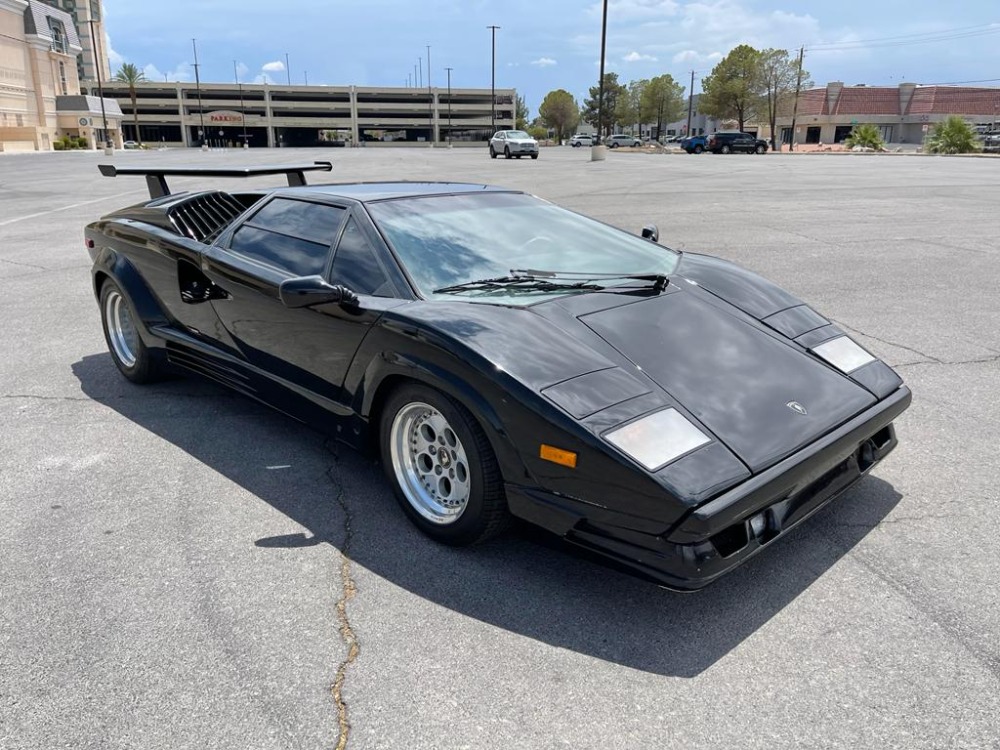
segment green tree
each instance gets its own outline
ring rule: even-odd
[[[640,112],[642,122],[656,122],[655,138],[660,138],[663,134],[664,125],[680,118],[684,105],[683,98],[685,87],[675,81],[670,74],[664,74],[651,79],[643,90]]]
[[[885,145],[880,133],[878,127],[873,124],[861,124],[853,127],[849,136],[845,139],[844,143],[847,148],[853,148],[857,146],[870,148],[876,151],[884,151]]]
[[[142,141],[140,133],[137,106],[137,101],[136,84],[147,81],[144,72],[135,65],[131,63],[123,63],[113,80],[125,83],[128,85],[131,102],[134,121],[135,136],[140,148],[142,145]]]
[[[516,99],[515,122],[516,128],[522,130],[527,127],[529,115],[529,109],[523,96],[517,95]]]
[[[577,126],[580,116],[579,107],[574,97],[568,92],[562,89],[558,89],[549,92],[545,97],[539,108],[539,116],[544,124],[556,130],[557,141],[561,142],[563,138],[569,135]]]
[[[947,154],[961,154],[977,152],[983,149],[975,131],[962,117],[952,115],[945,120],[935,124],[932,132],[927,141],[927,148],[930,153]]]
[[[760,63],[761,53],[748,45],[739,45],[730,51],[713,69],[711,74],[702,80],[703,93],[700,99],[699,107],[704,113],[719,119],[736,119],[740,131],[744,130],[746,122],[756,117],[761,98],[762,88],[760,77]]]
[[[584,101],[581,115],[584,120],[594,126],[599,134],[610,135],[614,123],[618,100],[626,91],[626,87],[619,83],[617,74],[612,72],[604,75],[604,98],[600,118],[602,122],[598,123],[599,111],[600,86],[592,86],[589,90],[590,97]]]
[[[799,82],[798,60],[790,57],[787,50],[770,48],[760,53],[759,64],[759,84],[762,90],[761,97],[761,109],[766,117],[770,128],[772,150],[777,150],[776,129],[776,121],[779,113],[789,108]],[[803,70],[801,74],[801,88],[810,88],[812,84],[807,71]]]
[[[643,92],[650,81],[644,79],[636,81],[631,81],[618,99],[616,106],[615,121],[619,126],[633,128],[633,132],[638,135],[641,128],[641,104]]]

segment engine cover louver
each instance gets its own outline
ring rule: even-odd
[[[244,206],[229,194],[219,191],[213,191],[196,194],[170,208],[167,213],[172,225],[179,234],[202,243],[210,243],[244,211]]]

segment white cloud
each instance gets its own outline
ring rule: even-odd
[[[717,51],[704,54],[692,49],[686,49],[674,55],[671,61],[676,64],[686,63],[701,64],[714,63],[722,59],[724,55]]]
[[[558,65],[555,59],[547,57],[541,57],[537,59],[530,62],[531,65],[539,67],[545,67]]]
[[[266,63],[261,68],[262,71],[269,72],[285,72],[285,63],[279,60]]]
[[[275,80],[271,76],[266,73],[261,74],[256,76],[253,83],[258,84],[275,84]]]
[[[250,70],[248,66],[241,62],[236,65],[236,73],[240,81],[243,81],[246,75]]]
[[[182,62],[177,65],[171,70],[165,73],[159,70],[156,65],[150,63],[143,67],[143,72],[147,80],[151,81],[160,82],[166,81],[173,82],[188,82],[194,80],[194,70],[192,65],[186,62]]]
[[[622,60],[626,62],[656,62],[658,58],[647,54],[642,54],[634,50],[623,56]]]
[[[120,68],[122,64],[126,62],[124,57],[113,48],[110,37],[106,35],[107,49],[108,62],[113,74]]]
[[[608,17],[611,22],[627,20],[652,19],[673,16],[678,12],[679,4],[673,0],[608,0]],[[588,8],[588,13],[593,16],[600,17],[603,11],[603,3],[599,2]]]

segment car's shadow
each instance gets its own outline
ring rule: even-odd
[[[327,543],[342,548],[345,537],[345,513],[351,513],[350,558],[359,565],[418,596],[478,620],[559,647],[648,672],[691,677],[707,669],[771,619],[843,557],[892,510],[902,497],[888,483],[871,476],[791,534],[713,586],[694,595],[675,594],[592,561],[542,534],[519,529],[492,542],[469,549],[454,549],[437,544],[418,533],[399,510],[378,465],[346,448],[337,449],[329,439],[251,401],[200,381],[178,380],[145,387],[134,386],[121,379],[107,354],[86,356],[71,366],[85,393],[194,457],[300,524],[305,533],[277,535],[262,527],[256,547],[286,549]],[[270,455],[295,457],[286,471],[264,466]]]

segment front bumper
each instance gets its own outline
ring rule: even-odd
[[[812,444],[748,480],[692,510],[663,535],[648,534],[614,525],[612,516],[576,499],[511,485],[506,488],[512,513],[563,535],[566,540],[608,558],[669,588],[686,592],[701,589],[744,562],[836,498],[864,476],[898,444],[892,421],[906,409],[912,397],[905,385],[890,396]]]

